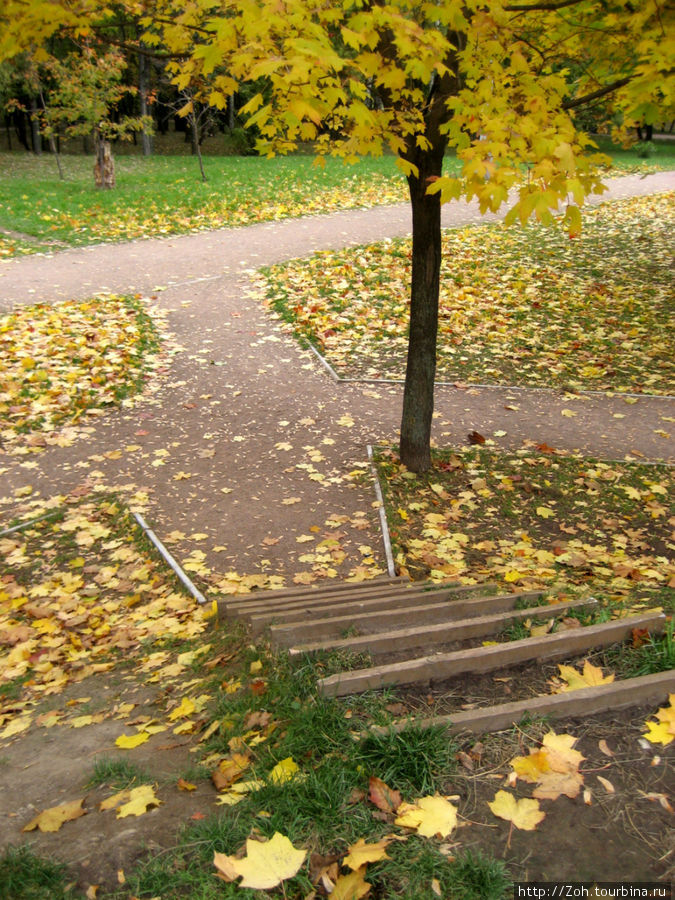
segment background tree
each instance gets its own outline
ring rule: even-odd
[[[111,141],[118,138],[127,138],[134,132],[151,127],[148,119],[138,116],[116,115],[116,109],[123,97],[136,91],[135,87],[124,83],[123,74],[126,68],[125,58],[120,51],[110,49],[98,55],[88,43],[60,59],[50,55],[41,60],[43,79],[48,85],[42,111],[42,131],[50,138],[57,133],[72,137],[94,134],[95,154],[94,178],[97,186],[106,189],[114,188],[115,180]]]
[[[319,157],[330,153],[354,161],[360,154],[394,152],[409,184],[413,239],[409,346],[401,428],[401,459],[414,472],[429,468],[433,405],[441,243],[440,210],[443,201],[462,196],[477,199],[482,210],[498,210],[511,196],[514,200],[506,220],[525,222],[531,215],[548,225],[557,211],[572,234],[580,229],[580,206],[589,193],[602,191],[590,138],[576,130],[572,115],[585,104],[607,96],[609,112],[623,130],[673,116],[675,88],[671,62],[674,52],[673,10],[661,0],[407,0],[343,0],[339,5],[317,0],[204,0],[188,5],[179,0],[156,0],[141,16],[145,44],[166,53],[177,85],[214,77],[209,104],[221,105],[244,84],[264,78],[267,90],[256,93],[242,110],[261,133],[260,147],[269,153],[290,152],[301,142],[313,142]],[[39,43],[59,29],[87,31],[98,8],[104,20],[108,7],[89,0],[87,20],[64,0],[8,0],[0,58],[22,50],[27,36]],[[446,148],[453,147],[462,164],[460,176],[450,178],[441,171]],[[584,60],[576,74],[566,70],[568,61]]]

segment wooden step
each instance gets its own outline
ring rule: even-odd
[[[320,633],[325,640],[344,637],[347,630],[354,629],[361,634],[371,634],[387,629],[401,628],[414,621],[419,625],[438,624],[469,617],[512,610],[518,600],[539,598],[543,593],[535,591],[522,594],[511,594],[489,597],[453,599],[453,594],[442,600],[433,602],[412,602],[412,598],[406,598],[402,604],[388,602],[380,609],[362,611],[357,609],[341,610],[341,614],[309,618],[306,613],[296,616],[297,621],[290,621],[270,626],[270,639],[275,646],[288,647],[307,641]],[[254,633],[264,627],[267,623],[251,616],[251,625]],[[430,596],[426,594],[419,600],[426,601]]]
[[[525,715],[558,718],[568,718],[590,715],[637,705],[657,704],[667,700],[668,696],[675,692],[675,671],[671,670],[556,694],[539,696],[445,715],[400,721],[388,727],[374,726],[361,736],[365,737],[374,733],[384,734],[393,731],[400,731],[411,726],[422,728],[433,726],[446,726],[451,733],[470,732],[477,733],[494,732],[509,728],[519,723]]]
[[[386,589],[396,591],[419,587],[406,579],[384,576],[362,582],[338,582],[318,587],[307,587],[270,591],[262,590],[246,594],[227,596],[218,601],[220,616],[239,616],[243,611],[247,612],[257,609],[264,609],[269,606],[291,604],[295,602],[310,602],[321,599],[327,599],[344,594],[378,593]]]
[[[314,595],[287,599],[279,598],[268,603],[244,604],[237,608],[236,614],[240,616],[264,615],[270,612],[280,614],[307,609],[324,609],[329,610],[333,607],[340,609],[344,604],[352,602],[386,601],[399,599],[401,603],[410,598],[437,598],[467,593],[480,592],[491,593],[496,589],[489,585],[453,585],[435,589],[424,589],[407,581],[394,585],[386,585],[341,592],[318,592]]]
[[[249,613],[246,617],[256,633],[267,625],[288,625],[306,622],[309,615],[322,621],[338,617],[352,619],[372,612],[420,609],[422,605],[439,604],[449,608],[464,598],[468,597],[473,600],[475,594],[481,599],[487,599],[494,595],[493,586],[473,585],[448,588],[441,591],[399,591],[395,593],[387,591],[372,595],[351,598],[344,597],[337,601],[332,600],[321,600],[317,603],[296,605],[284,609],[278,608],[263,612]]]
[[[311,594],[294,595],[290,597],[280,596],[265,602],[263,598],[253,601],[244,601],[230,608],[232,614],[240,616],[263,614],[271,611],[280,612],[297,609],[316,609],[323,607],[339,606],[344,603],[394,597],[436,596],[437,592],[460,593],[478,589],[491,590],[483,585],[465,585],[455,584],[439,589],[421,588],[409,581],[400,581],[396,584],[358,585],[349,590],[339,591],[316,591]]]
[[[502,612],[470,618],[444,621],[438,624],[422,625],[385,631],[374,634],[320,641],[293,646],[289,651],[291,656],[343,649],[375,655],[423,648],[427,652],[442,645],[498,633],[510,624],[533,618],[547,619],[558,616],[570,610],[598,605],[594,597],[549,605]]]
[[[529,638],[491,646],[430,655],[389,664],[336,674],[319,680],[319,689],[326,696],[341,696],[398,684],[437,682],[458,675],[473,672],[487,672],[533,660],[575,655],[590,648],[605,646],[624,640],[632,634],[633,629],[646,629],[656,634],[664,630],[665,614],[652,612],[538,638]]]

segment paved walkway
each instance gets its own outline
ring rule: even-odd
[[[89,437],[64,448],[55,447],[29,458],[0,455],[0,518],[8,520],[16,508],[14,491],[31,484],[34,497],[67,492],[85,481],[137,487],[150,495],[147,515],[161,537],[176,529],[188,536],[174,545],[180,559],[196,548],[206,554],[205,564],[219,571],[280,574],[290,581],[297,571],[311,571],[315,561],[303,560],[327,534],[340,545],[332,565],[342,576],[359,564],[370,545],[383,563],[370,486],[352,480],[348,474],[366,461],[366,444],[395,442],[400,421],[401,385],[335,384],[311,354],[300,350],[248,293],[250,272],[257,267],[308,254],[408,233],[411,225],[407,206],[363,210],[184,236],[104,245],[6,261],[0,264],[0,310],[19,304],[88,296],[100,290],[156,292],[157,304],[167,311],[169,325],[183,351],[175,357],[157,392],[131,410],[122,410],[98,420]],[[673,445],[654,432],[665,427],[661,416],[673,414],[673,402],[663,398],[642,398],[630,407],[622,399],[591,396],[565,401],[556,393],[502,388],[461,389],[438,387],[434,437],[439,444],[461,444],[473,428],[488,436],[499,429],[507,433],[494,442],[510,450],[529,440],[614,459],[635,452],[648,459],[673,458]],[[615,179],[607,198],[675,188],[674,172]],[[444,225],[462,224],[482,219],[475,205],[455,203],[444,208]],[[562,409],[573,405],[578,414],[573,420],[561,416]]]

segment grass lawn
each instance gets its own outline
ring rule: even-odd
[[[269,160],[255,157],[204,157],[208,182],[201,182],[196,160],[186,157],[144,157],[121,156],[116,159],[117,187],[111,191],[98,191],[93,183],[91,158],[79,156],[64,156],[65,180],[60,181],[53,161],[46,155],[40,158],[16,154],[0,154],[0,227],[15,234],[0,237],[0,258],[51,246],[79,245],[248,224],[346,208],[405,201],[406,185],[392,158],[366,159],[354,167],[329,158],[323,170],[313,164],[313,157],[304,155]]]
[[[438,380],[661,394],[675,393],[675,370],[670,323],[674,320],[671,260],[675,194],[669,193],[605,203],[585,214],[582,236],[572,241],[564,230],[535,227],[474,226],[446,231],[443,240],[437,372]],[[336,253],[326,252],[265,270],[262,289],[267,301],[301,337],[313,343],[343,378],[403,378],[405,370],[411,249],[409,240],[388,241]]]
[[[62,247],[204,230],[358,207],[407,201],[407,187],[391,156],[365,158],[353,167],[329,158],[323,171],[313,164],[313,156],[301,154],[269,160],[255,157],[218,156],[218,139],[211,138],[203,161],[208,181],[201,183],[197,159],[183,154],[190,151],[180,136],[170,135],[170,143],[158,138],[157,145],[170,155],[143,158],[133,146],[122,144],[116,151],[117,187],[112,191],[97,191],[92,180],[93,157],[70,154],[62,156],[65,180],[60,182],[54,160],[46,153],[38,158],[22,152],[0,153],[0,258]],[[611,155],[617,175],[630,171],[644,172],[675,167],[675,142],[656,142],[653,157],[643,160],[632,150],[617,149],[603,139],[601,149]],[[450,173],[458,167],[455,157],[447,155],[445,166]]]

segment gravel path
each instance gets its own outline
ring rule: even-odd
[[[205,553],[203,564],[217,572],[278,574],[290,584],[295,572],[315,571],[317,544],[327,536],[335,542],[329,576],[349,574],[374,552],[379,565],[384,566],[371,486],[349,476],[366,462],[366,444],[395,442],[399,428],[402,386],[334,383],[316,360],[282,332],[249,292],[251,269],[325,249],[335,249],[410,232],[409,208],[398,205],[175,237],[96,246],[4,261],[0,265],[0,310],[20,304],[87,296],[102,290],[154,294],[181,349],[155,392],[136,406],[98,418],[86,438],[66,447],[54,447],[28,458],[0,454],[0,517],[7,521],[18,509],[15,491],[30,484],[33,498],[68,492],[84,482],[144,490],[149,498],[147,517],[161,537],[177,529],[187,536],[171,546],[180,559],[195,549]],[[474,428],[488,437],[498,430],[507,432],[494,443],[513,450],[528,440],[609,458],[673,459],[673,444],[655,432],[664,428],[663,416],[673,416],[673,400],[645,397],[630,406],[620,397],[589,396],[567,400],[553,392],[511,388],[437,388],[434,439],[440,444],[461,444]],[[615,179],[606,198],[650,193],[675,188],[675,172]],[[454,203],[444,208],[444,224],[450,226],[483,220],[474,204]],[[562,409],[574,407],[574,419],[561,416]]]

